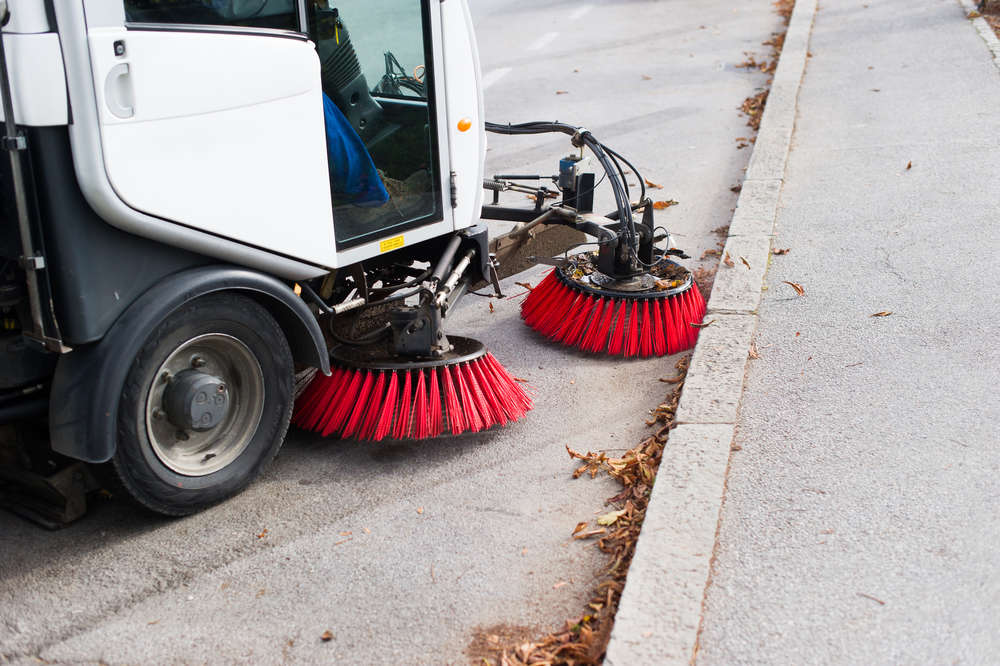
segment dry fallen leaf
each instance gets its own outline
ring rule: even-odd
[[[967,18],[971,20],[971,19],[975,19],[981,17],[981,13],[977,10],[972,10],[967,14]]]
[[[552,586],[552,589],[558,589],[568,584],[568,582],[566,581],[559,581]]]
[[[911,170],[912,168],[912,161],[909,161],[906,166],[906,170]]]
[[[518,286],[522,287],[530,291],[530,290],[534,289],[530,282],[515,282],[515,285]]]
[[[528,383],[529,381],[530,380],[522,378],[516,377],[512,377],[516,382],[523,383]]]
[[[785,255],[789,253],[790,252],[790,248],[786,248],[780,249],[781,248],[776,248],[772,250],[772,254],[775,255]]]
[[[864,593],[858,592],[857,595],[864,598],[871,600],[879,604],[885,606],[886,602],[880,599],[870,595]]]
[[[750,271],[751,267],[748,261],[742,256],[739,257],[741,261],[746,267]]]
[[[660,378],[659,381],[664,383],[675,384],[680,383],[684,379],[683,375],[678,377],[666,378]]]
[[[783,281],[784,284],[787,284],[793,288],[799,296],[803,296],[805,292],[803,287],[797,283],[787,281]]]
[[[727,251],[724,256],[723,263],[728,267],[734,267],[735,263],[730,256],[730,255]]]
[[[749,351],[748,355],[750,359],[759,359],[760,356],[757,350],[756,343],[752,341]]]
[[[644,178],[645,185],[649,188],[656,189],[663,189],[663,185],[657,184],[653,182],[648,179]]]
[[[670,280],[656,279],[655,283],[658,289],[662,290],[666,290],[673,289],[679,287],[683,282],[679,280]]]
[[[258,533],[255,538],[261,539],[265,538],[267,535],[269,531],[266,527],[262,532]]]
[[[650,80],[653,78],[647,75],[642,75],[642,80]]]
[[[351,536],[353,532],[349,531],[341,531],[340,533],[339,531],[339,536]]]
[[[417,509],[417,513],[419,514],[423,514],[424,512],[424,511],[423,507],[418,507]]]
[[[705,328],[711,325],[715,321],[714,319],[707,322],[701,323],[690,322],[690,326],[701,329]]]
[[[593,530],[585,531],[575,534],[573,538],[579,540],[590,538],[596,536],[607,533],[607,530],[603,528]]]
[[[612,525],[622,516],[627,512],[624,509],[607,513],[598,517],[597,522],[599,525],[606,526]]]
[[[891,315],[894,313],[891,311],[880,311],[869,316],[872,317],[886,317]]]
[[[665,201],[657,201],[653,203],[653,208],[656,210],[663,210],[673,206],[678,205],[678,202],[674,200],[669,200]]]
[[[581,522],[576,525],[576,526],[573,531],[573,535],[575,535],[583,530],[588,526],[588,522]]]
[[[334,637],[331,631],[327,630],[320,636],[321,641],[326,642],[330,642]]]
[[[492,301],[490,301],[489,304],[489,309],[490,313],[494,313],[495,312],[495,308]]]
[[[568,91],[562,90],[557,90],[555,94],[558,95],[563,95],[568,94]]]

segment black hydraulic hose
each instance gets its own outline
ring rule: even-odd
[[[453,260],[461,244],[462,239],[460,235],[456,234],[452,238],[437,263],[431,277],[433,282],[438,283],[443,279],[450,268]]]
[[[585,146],[591,150],[608,175],[615,198],[625,238],[630,247],[637,248],[637,236],[623,174],[620,174],[620,169],[616,171],[615,166],[602,144],[586,129],[559,122],[534,122],[504,125],[486,122],[485,129],[490,132],[507,135],[520,135],[550,133],[563,133],[573,137],[573,143],[580,147]]]
[[[638,170],[636,168],[629,160],[606,145],[602,144],[603,148],[611,155],[624,163],[636,176],[640,184],[641,190],[639,201],[643,201],[646,197],[646,187],[645,180]]]
[[[625,192],[627,196],[629,201],[631,201],[631,194],[630,190],[629,185],[625,176],[624,170],[614,155],[609,153],[609,158],[616,168],[624,186]]]
[[[419,275],[407,280],[400,284],[390,286],[376,287],[369,288],[369,294],[386,292],[390,293],[405,288],[410,288],[418,285],[425,281],[431,275],[432,269],[428,268]]]
[[[332,326],[328,326],[327,329],[331,337],[337,342],[343,345],[352,346],[363,346],[377,342],[391,332],[391,326],[387,323],[374,331],[354,339],[345,338],[337,333]]]

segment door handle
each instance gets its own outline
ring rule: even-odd
[[[134,107],[122,102],[121,98],[125,92],[124,86],[119,84],[120,79],[126,79],[121,83],[126,83],[130,72],[130,68],[128,63],[121,63],[114,66],[109,72],[105,81],[105,100],[109,110],[113,115],[119,118],[125,119],[133,117],[135,113]]]

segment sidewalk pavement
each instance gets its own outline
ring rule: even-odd
[[[855,664],[994,663],[1000,653],[1000,523],[1000,429],[996,382],[1000,376],[997,218],[1000,211],[1000,78],[990,50],[955,0],[841,0],[820,3],[814,18],[787,165],[771,185],[780,190],[772,247],[791,249],[770,259],[760,306],[751,315],[757,327],[747,368],[696,644],[678,646],[673,661],[706,664]],[[643,609],[648,626],[679,624],[669,598],[648,602]],[[662,469],[653,497],[676,494],[676,472]],[[650,519],[683,524],[691,515],[681,502],[674,515]],[[693,448],[693,438],[672,436],[667,448]],[[696,505],[701,500],[692,481],[685,489]],[[620,649],[627,627],[614,628]],[[630,575],[626,596],[641,584]],[[802,297],[785,281],[802,285]]]

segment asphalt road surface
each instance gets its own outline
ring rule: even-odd
[[[220,506],[184,520],[161,520],[118,500],[102,502],[84,520],[58,533],[47,533],[8,514],[0,514],[0,659],[121,662],[284,661],[367,663],[462,663],[476,631],[502,623],[525,628],[527,636],[543,634],[579,611],[604,560],[593,544],[571,540],[573,525],[598,514],[617,487],[609,480],[572,480],[565,444],[582,449],[625,449],[644,434],[643,417],[668,391],[657,379],[672,372],[672,358],[634,362],[589,357],[547,344],[519,322],[517,297],[493,303],[470,296],[449,330],[482,339],[514,375],[529,379],[536,393],[536,408],[523,422],[496,432],[416,443],[378,445],[328,440],[293,431],[275,464],[249,490]],[[769,0],[635,1],[606,2],[489,0],[474,3],[490,121],[557,120],[581,124],[634,162],[647,178],[665,186],[653,196],[681,202],[657,217],[696,258],[717,241],[711,230],[727,224],[749,151],[737,149],[736,139],[749,133],[737,107],[764,83],[765,75],[736,67],[780,26]],[[526,170],[552,173],[570,145],[563,137],[491,138],[488,172]],[[505,292],[518,295],[514,280],[537,282],[540,269],[506,281]],[[334,639],[319,641],[328,629]]]

